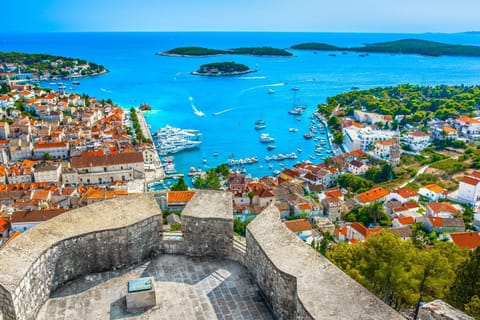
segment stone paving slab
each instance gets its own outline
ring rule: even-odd
[[[161,320],[180,319],[192,319],[207,320],[212,319],[227,320],[234,319],[251,320],[267,320],[274,319],[252,278],[244,267],[230,260],[221,260],[210,258],[192,258],[184,256],[168,255],[163,255],[146,263],[126,270],[108,272],[90,275],[71,282],[54,292],[50,298],[41,308],[36,320],[113,319],[157,319]],[[126,312],[125,299],[128,280],[148,276],[154,277],[157,302],[156,307],[130,312]]]

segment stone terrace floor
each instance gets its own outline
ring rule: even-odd
[[[199,320],[216,319],[274,319],[266,305],[256,285],[245,268],[237,263],[229,260],[221,260],[210,258],[193,258],[175,255],[163,255],[144,264],[121,271],[108,272],[86,276],[68,283],[54,292],[50,298],[41,308],[36,319],[40,320],[77,319],[129,319],[195,319]],[[128,280],[151,275],[155,280],[155,286],[157,305],[150,309],[127,312],[125,298]]]

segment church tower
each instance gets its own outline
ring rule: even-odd
[[[401,147],[400,142],[400,133],[398,129],[398,127],[393,137],[393,144],[390,149],[389,158],[389,164],[393,167],[399,166],[400,162]]]

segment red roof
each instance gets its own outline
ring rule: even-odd
[[[289,229],[293,232],[298,232],[307,231],[312,229],[312,227],[308,220],[306,219],[296,219],[298,220],[285,221],[284,223],[288,229]]]
[[[414,197],[419,195],[418,192],[411,188],[400,188],[398,189],[393,191],[393,192],[398,194],[402,197],[405,198]]]
[[[2,232],[2,233],[6,230],[11,228],[11,226],[9,221],[5,219],[0,217],[0,232]]]
[[[333,189],[325,190],[324,193],[327,197],[334,197],[339,198],[343,197],[343,194],[340,189],[336,188]]]
[[[55,148],[65,147],[64,148],[67,146],[66,144],[62,142],[57,142],[59,143],[40,143],[34,146],[34,149],[40,149]]]
[[[431,210],[434,213],[439,214],[437,213],[447,212],[452,214],[453,215],[457,215],[459,212],[454,206],[447,202],[431,202],[427,203],[427,205]]]
[[[359,199],[362,203],[366,203],[374,201],[382,198],[386,196],[391,192],[381,187],[377,187],[370,190],[357,195],[357,199]]]
[[[195,194],[194,190],[190,191],[169,191],[167,194],[167,202],[172,203],[176,203],[181,202],[181,203],[185,202],[189,202]]]
[[[410,225],[415,223],[415,221],[413,217],[398,217],[397,220],[400,224],[405,225]]]
[[[410,202],[403,203],[401,206],[393,208],[393,211],[398,213],[399,212],[406,211],[412,209],[419,208],[419,206],[416,202],[412,201],[408,201]]]
[[[480,246],[480,236],[478,232],[462,232],[460,233],[451,233],[450,236],[452,240],[458,247],[462,248],[471,249],[475,249]]]

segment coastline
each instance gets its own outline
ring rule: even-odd
[[[228,76],[233,76],[246,74],[256,72],[259,70],[250,69],[249,70],[236,72],[224,73],[201,73],[197,71],[194,71],[190,73],[190,74],[198,76],[213,76],[217,77]]]

